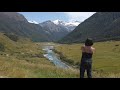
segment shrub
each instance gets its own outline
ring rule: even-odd
[[[76,62],[75,65],[79,66],[80,64],[80,62]]]
[[[0,44],[0,51],[3,51],[4,53],[5,49],[5,48],[3,44],[1,42]]]
[[[14,34],[5,33],[4,35],[8,37],[10,39],[16,42],[18,41],[18,36]]]

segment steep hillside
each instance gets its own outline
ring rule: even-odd
[[[0,32],[9,33],[13,33],[20,36],[27,37],[34,41],[49,41],[52,39],[48,36],[50,35],[48,34],[44,31],[42,27],[36,24],[29,23],[24,16],[18,13],[14,12],[0,12]]]
[[[99,12],[94,14],[83,22],[70,33],[58,42],[61,43],[71,43],[84,42],[86,38],[91,37],[89,38],[93,38],[94,41],[99,41],[114,40],[120,40],[120,12]]]

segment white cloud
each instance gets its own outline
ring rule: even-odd
[[[69,21],[77,21],[75,20],[82,22],[83,21],[95,13],[96,12],[64,12],[64,14],[68,16]]]
[[[65,25],[72,25],[77,26],[81,23],[77,22],[67,22],[69,23],[65,23]]]

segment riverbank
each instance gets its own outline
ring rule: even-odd
[[[62,63],[63,59],[62,61],[58,56],[58,54],[57,56],[55,52],[54,51],[54,46],[47,45],[49,46],[45,46],[44,45],[43,50],[46,52],[43,56],[49,60],[51,62],[57,67],[64,68],[62,69],[67,69],[72,68],[70,66],[63,62]]]
[[[59,58],[61,61],[62,59],[62,62],[66,63],[68,65],[73,68],[78,69],[80,68],[80,63],[79,62],[75,63],[74,62],[73,60],[69,59],[63,55],[63,53],[58,51],[55,49],[53,49],[53,50]]]

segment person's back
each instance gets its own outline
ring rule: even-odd
[[[82,53],[81,61],[80,70],[80,77],[83,78],[84,76],[85,70],[87,70],[87,74],[88,78],[92,78],[91,70],[92,72],[91,68],[92,70],[92,56],[94,52],[95,48],[92,47],[93,43],[91,39],[87,39],[84,46],[81,47]]]
[[[96,49],[91,46],[85,46],[85,45],[81,47],[82,53],[82,58],[89,58],[87,59],[92,58],[92,56],[94,52],[94,51]]]

